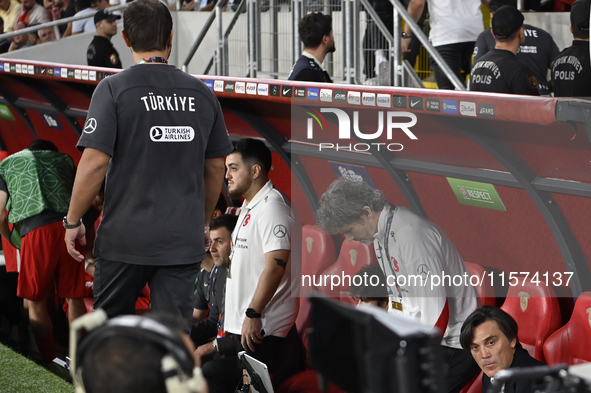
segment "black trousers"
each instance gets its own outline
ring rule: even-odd
[[[447,393],[457,393],[461,391],[465,385],[478,375],[481,370],[471,354],[468,350],[459,349],[442,346],[443,352],[443,361],[449,365],[449,372],[447,380]]]
[[[294,325],[286,337],[266,336],[261,344],[255,344],[255,352],[247,351],[248,355],[266,364],[272,377],[275,390],[288,378],[304,370],[303,347]],[[208,383],[209,393],[233,393],[240,382],[243,374],[242,367],[239,362],[237,354],[229,354],[223,355],[217,354],[214,359],[202,365],[202,372]],[[236,346],[240,348],[241,335],[227,334],[228,338],[236,342]]]
[[[187,321],[187,333],[190,333],[191,320],[193,311],[194,293],[194,286],[200,263],[185,265],[161,266],[139,265],[113,261],[97,258],[95,266],[94,289],[94,309],[103,308],[110,318],[120,315],[135,314],[135,304],[142,289],[148,282],[151,292],[152,311],[159,311],[180,316]]]
[[[465,85],[465,75],[469,74],[471,70],[471,60],[474,49],[475,42],[464,42],[460,43],[456,43],[434,47],[436,48],[443,59],[451,69],[455,75],[459,78],[463,85]],[[441,68],[436,63],[432,57],[430,57],[430,64],[435,76],[439,89],[455,89],[453,84],[445,75]],[[462,71],[464,71],[464,75],[462,75]]]

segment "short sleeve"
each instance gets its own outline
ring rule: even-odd
[[[262,241],[263,253],[279,250],[291,250],[291,233],[294,222],[291,210],[285,203],[279,202],[269,202],[267,206],[264,206],[264,212],[260,218],[258,225]],[[265,202],[260,203],[264,205]]]
[[[101,151],[111,156],[113,155],[117,133],[117,117],[115,100],[108,78],[99,83],[93,95],[88,112],[87,119],[77,146],[81,150],[88,147]]]
[[[205,310],[209,309],[209,307],[205,294],[206,287],[204,285],[206,278],[203,274],[199,274],[198,277],[197,289],[195,295],[194,308],[200,310]]]
[[[216,117],[211,131],[209,137],[205,154],[205,158],[213,158],[222,157],[232,152],[233,146],[227,130],[225,124],[220,104],[216,97],[213,96],[214,105],[216,112]]]
[[[511,93],[514,94],[530,95],[539,96],[539,92],[538,88],[539,86],[536,76],[525,66],[523,66],[515,73],[511,81]]]

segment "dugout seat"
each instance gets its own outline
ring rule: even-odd
[[[337,258],[335,246],[332,236],[316,226],[312,225],[304,225],[302,228],[302,243],[301,266],[301,272],[302,276],[307,275],[311,277],[317,275],[335,262]],[[312,286],[300,286],[300,307],[296,325],[298,332],[302,333],[306,326],[309,319],[310,304],[308,298],[311,293],[317,289]]]
[[[277,393],[322,393],[318,386],[318,374],[313,370],[306,370],[295,375],[283,382],[277,390]],[[327,393],[345,393],[333,384],[329,382]]]
[[[343,241],[338,258],[335,263],[322,272],[318,279],[324,280],[324,276],[328,276],[326,283],[322,282],[322,285],[318,286],[319,292],[347,303],[354,304],[355,302],[349,295],[349,282],[346,278],[343,283],[343,277],[348,277],[352,278],[362,267],[375,263],[377,261],[373,247],[364,244],[357,241]],[[331,277],[339,277],[340,282],[331,289]],[[337,284],[336,278],[334,283]]]
[[[560,363],[566,363],[570,365],[591,362],[591,292],[584,292],[577,298],[571,318],[566,324],[551,335],[544,343],[543,350],[547,364],[552,365]]]
[[[476,378],[471,384],[469,388],[470,389],[464,390],[467,388],[462,389],[462,393],[466,392],[469,393],[481,393],[482,391],[482,380],[483,372],[481,371]]]
[[[524,276],[518,276],[518,285],[510,287],[507,294],[507,298],[501,308],[516,320],[519,328],[518,337],[521,344],[529,353],[533,357],[543,362],[545,361],[543,351],[543,347],[545,340],[561,326],[561,314],[559,304],[553,289],[545,285],[541,282],[534,282],[530,279],[524,280]]]
[[[491,284],[490,279],[485,278],[481,283],[480,281],[480,285],[475,287],[482,302],[482,305],[496,305],[496,296],[494,288]],[[471,277],[474,275],[479,277],[479,281],[483,277],[488,273],[482,266],[474,263],[464,262]]]

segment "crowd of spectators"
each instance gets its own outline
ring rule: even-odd
[[[108,0],[45,0],[38,2],[34,0],[0,0],[0,32],[7,33],[48,22],[76,16],[87,16],[87,18],[42,29],[32,33],[15,36],[0,41],[0,53],[16,50],[70,36],[87,32],[97,32],[96,24],[92,16],[98,11],[112,6]],[[122,15],[118,11],[116,15]]]

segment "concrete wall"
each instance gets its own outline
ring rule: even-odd
[[[6,58],[44,61],[69,64],[87,65],[86,50],[96,33],[84,33],[56,41],[8,53],[0,54],[0,58]],[[172,12],[174,27],[174,41],[169,63],[181,67],[189,50],[209,15],[209,12]],[[190,73],[202,73],[214,52],[216,47],[217,34],[214,23],[192,61],[189,68]],[[133,58],[129,49],[124,43],[121,33],[112,38],[112,42],[119,53],[124,69],[133,65]],[[228,12],[223,14],[224,29],[226,28],[233,13]],[[122,28],[122,24],[118,25],[119,34]]]
[[[546,13],[524,12],[525,19],[525,23],[538,27],[546,31],[552,35],[557,45],[561,51],[565,48],[572,45],[573,36],[570,30],[570,12],[548,12]]]

